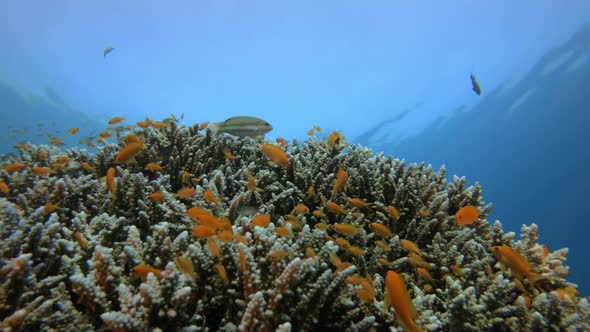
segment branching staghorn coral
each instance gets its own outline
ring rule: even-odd
[[[465,177],[447,180],[444,167],[436,173],[430,166],[410,164],[359,146],[348,146],[336,132],[325,142],[312,137],[303,143],[294,141],[284,148],[290,161],[286,168],[270,162],[255,140],[216,135],[195,125],[187,128],[172,120],[157,128],[135,128],[134,133],[145,146],[129,163],[115,163],[115,157],[131,138],[116,130],[117,143],[103,145],[95,155],[82,150],[27,145],[13,162],[26,164],[18,170],[3,168],[0,178],[11,190],[0,193],[0,304],[1,329],[18,331],[64,329],[128,331],[160,330],[207,331],[278,331],[320,330],[379,331],[400,326],[400,319],[386,303],[385,276],[390,269],[401,274],[417,312],[416,324],[427,331],[590,330],[588,300],[576,297],[575,286],[567,281],[566,249],[549,252],[537,242],[537,225],[522,227],[520,240],[516,241],[514,233],[504,233],[499,222],[486,221],[491,205],[484,205],[479,184],[467,188]],[[544,279],[535,285],[502,266],[490,248],[499,245],[515,248]],[[480,214],[471,226],[458,226],[454,216],[464,206],[475,206]],[[114,170],[115,192],[102,180],[110,168]],[[50,167],[51,173],[39,176],[33,167]],[[147,168],[148,163],[159,163],[161,172]],[[219,226],[207,229],[206,221]],[[379,224],[392,232],[380,231]]]

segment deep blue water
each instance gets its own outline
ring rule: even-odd
[[[583,28],[565,44],[549,52],[535,65],[525,77],[510,89],[485,92],[480,103],[468,111],[459,109],[444,123],[438,123],[415,136],[399,141],[373,143],[376,147],[410,162],[427,162],[437,168],[446,164],[448,175],[466,176],[469,184],[479,182],[483,187],[484,201],[493,203],[493,208],[488,220],[500,220],[506,231],[514,231],[518,234],[522,224],[536,223],[540,228],[540,241],[552,249],[566,247],[570,249],[567,263],[570,267],[570,280],[579,284],[581,293],[585,295],[590,294],[590,264],[590,252],[587,247],[590,228],[588,217],[590,192],[590,101],[589,97],[590,75],[590,27]],[[379,134],[369,130],[358,142],[370,145],[370,137]],[[549,73],[549,68],[565,58],[563,64]],[[523,98],[517,107],[512,106],[526,93],[528,98]]]

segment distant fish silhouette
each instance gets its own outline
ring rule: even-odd
[[[472,89],[477,95],[481,95],[482,92],[481,87],[474,73],[471,73],[470,77],[471,79],[472,85]]]
[[[103,57],[107,57],[105,56],[114,50],[114,48],[110,46],[109,46],[110,47],[106,47],[103,51]]]

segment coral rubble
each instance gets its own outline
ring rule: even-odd
[[[566,281],[568,269],[564,264],[567,248],[550,252],[537,241],[537,226],[523,226],[519,241],[513,233],[505,233],[498,221],[490,223],[485,219],[492,206],[483,203],[480,185],[467,187],[465,178],[446,179],[444,167],[436,172],[429,166],[406,163],[360,146],[348,146],[338,132],[325,143],[313,137],[304,142],[272,146],[287,153],[275,162],[253,139],[213,135],[197,126],[185,127],[173,119],[154,127],[142,126],[128,136],[116,130],[117,143],[106,143],[93,155],[84,150],[28,145],[0,173],[4,188],[0,194],[0,325],[3,330],[24,331],[58,330],[167,331],[283,331],[318,330],[381,331],[401,324],[388,302],[384,277],[390,269],[402,275],[416,311],[415,324],[426,331],[533,331],[590,330],[588,300],[577,296],[576,286]],[[491,246],[513,247],[543,279],[535,283],[506,268],[492,253]],[[470,226],[457,225],[454,215],[464,206],[475,206],[480,214]],[[141,144],[123,163],[120,154],[128,144]],[[32,167],[49,167],[51,172],[36,173]]]

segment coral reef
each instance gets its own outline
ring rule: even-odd
[[[400,327],[400,320],[386,302],[385,275],[390,270],[401,274],[417,312],[415,323],[426,331],[537,331],[590,330],[588,299],[577,297],[576,286],[567,282],[566,249],[551,251],[537,242],[537,226],[523,226],[519,241],[513,233],[505,233],[498,221],[490,223],[485,219],[492,205],[484,205],[480,185],[467,187],[464,177],[448,181],[443,167],[437,173],[429,166],[406,163],[360,146],[349,146],[336,131],[325,142],[313,137],[304,142],[277,145],[287,153],[288,163],[273,163],[254,139],[213,135],[201,125],[186,127],[172,118],[155,126],[141,125],[125,137],[122,130],[115,130],[116,143],[105,143],[94,155],[84,150],[25,145],[0,173],[3,189],[0,193],[0,325],[3,330],[24,331],[58,330],[167,331],[320,331],[378,331]],[[492,253],[492,246],[512,247],[544,278],[536,283],[505,268]],[[455,213],[471,204],[481,213],[472,225],[462,226],[455,221]],[[139,144],[126,163],[115,163],[116,156],[132,144]]]

